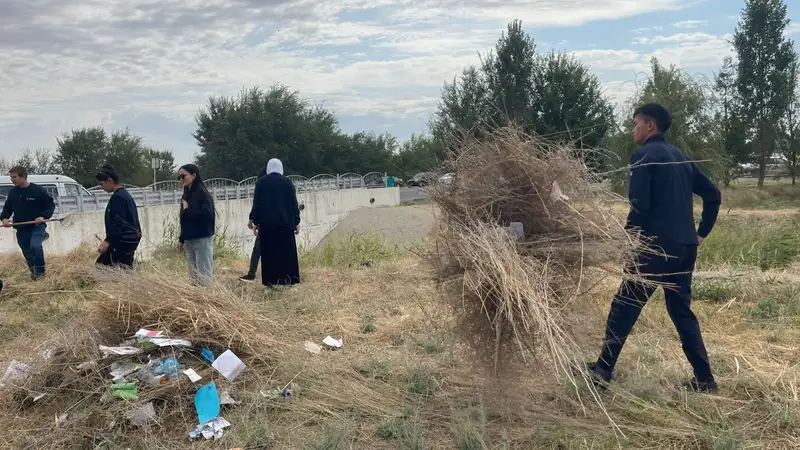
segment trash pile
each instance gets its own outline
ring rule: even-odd
[[[94,382],[101,380],[104,385],[97,406],[103,409],[121,406],[124,411],[121,415],[130,425],[143,428],[158,422],[165,409],[179,405],[181,398],[192,394],[197,418],[196,428],[187,431],[189,438],[219,439],[232,424],[222,416],[222,406],[233,407],[242,403],[231,395],[232,387],[218,388],[217,382],[228,384],[240,378],[246,368],[245,363],[229,348],[217,355],[206,345],[195,345],[189,340],[165,336],[162,331],[141,329],[128,339],[114,346],[98,345],[99,358],[67,367],[70,373]],[[15,387],[26,394],[26,402],[43,404],[48,396],[56,396],[63,392],[64,384],[75,384],[68,381],[57,388],[45,389],[37,393],[28,381],[36,372],[34,365],[12,360],[0,381],[0,391]],[[261,394],[265,399],[293,399],[295,394],[292,384]],[[61,426],[70,420],[70,412],[64,412],[56,416],[56,425]],[[45,360],[53,360],[51,353],[42,355]]]

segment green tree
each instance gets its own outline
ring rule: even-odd
[[[393,167],[396,172],[407,178],[413,177],[416,173],[434,171],[438,165],[437,153],[439,155],[438,142],[433,137],[424,135],[412,135],[409,140],[404,142],[399,148],[394,157]]]
[[[673,121],[671,128],[666,134],[666,138],[675,145],[691,159],[697,161],[702,168],[714,178],[720,178],[720,150],[716,147],[717,141],[707,133],[713,123],[711,112],[710,94],[704,86],[689,75],[673,66],[665,68],[654,57],[651,61],[651,75],[641,91],[635,94],[628,100],[622,127],[609,137],[608,145],[614,152],[612,166],[626,168],[637,147],[632,139],[633,122],[632,117],[635,108],[645,103],[653,102],[661,104],[671,112]],[[614,178],[617,183],[626,183],[628,170],[617,170]]]
[[[437,110],[430,124],[430,131],[443,148],[466,133],[480,138],[494,127],[514,123],[522,126],[526,132],[587,149],[599,144],[614,121],[612,108],[603,95],[600,83],[587,67],[574,58],[564,53],[537,54],[534,39],[525,32],[520,21],[514,20],[497,42],[494,51],[487,55],[479,69],[473,66],[465,69],[459,78],[445,84]],[[588,163],[596,168],[602,162],[595,152],[583,151]]]
[[[490,54],[483,65],[483,69],[488,85],[493,105],[492,112],[494,123],[500,125],[510,122],[528,127],[531,123],[532,113],[531,109],[534,102],[535,93],[533,84],[534,74],[537,69],[536,50],[534,39],[523,30],[521,21],[515,20],[508,24],[507,33],[503,33],[496,44],[494,54]]]
[[[56,140],[58,144],[56,155],[56,162],[64,174],[71,177],[84,186],[91,186],[95,184],[94,177],[98,167],[106,162],[108,138],[105,130],[101,127],[93,127],[91,128],[73,129],[70,133],[66,133]]]
[[[741,117],[741,104],[736,86],[736,68],[731,57],[726,57],[720,70],[714,77],[714,88],[718,107],[714,117],[713,126],[714,134],[718,142],[716,146],[721,149],[720,173],[724,186],[729,186],[732,180],[738,175],[740,165],[751,161],[751,151],[746,139],[746,127]]]
[[[763,186],[766,170],[767,159],[775,153],[777,132],[776,125],[783,118],[790,103],[790,78],[789,73],[794,53],[792,42],[784,39],[784,31],[789,23],[786,4],[781,0],[747,0],[733,38],[733,44],[738,58],[737,77],[737,88],[742,104],[742,111],[748,130],[751,134],[755,149],[755,158],[759,165],[759,186]]]
[[[148,149],[145,159],[148,161],[148,167],[150,168],[148,174],[150,177],[148,184],[150,184],[152,177],[152,160],[157,158],[158,164],[156,170],[156,180],[158,181],[173,180],[176,175],[176,167],[173,153],[168,150],[162,150]]]
[[[582,151],[584,160],[597,171],[601,168],[603,159],[599,153],[595,151],[614,122],[614,109],[604,96],[601,84],[588,68],[573,57],[564,53],[552,52],[539,57],[532,76],[535,102],[531,110],[534,133],[552,140],[566,144]]]
[[[328,172],[330,168],[324,166],[322,159],[327,152],[346,152],[340,147],[347,142],[338,137],[337,119],[332,113],[320,107],[311,107],[295,92],[282,85],[275,85],[265,92],[257,87],[242,91],[236,98],[210,97],[207,106],[196,115],[197,130],[193,135],[201,149],[196,161],[203,169],[205,177],[223,177],[239,180],[256,175],[272,156],[282,159],[286,172],[308,176]]]
[[[454,78],[453,83],[446,83],[442,90],[442,97],[437,106],[437,111],[431,119],[429,127],[432,134],[440,144],[440,152],[436,155],[442,160],[444,156],[445,150],[454,140],[458,140],[466,133],[475,136],[481,136],[485,132],[492,113],[490,89],[485,73],[472,66],[463,70],[460,79]]]
[[[162,180],[171,175],[174,168],[174,156],[167,150],[158,152],[146,146],[141,138],[134,135],[127,129],[113,132],[109,136],[101,126],[91,128],[75,129],[58,139],[58,148],[54,161],[61,173],[71,177],[86,187],[95,185],[95,176],[99,167],[104,164],[109,164],[115,167],[121,178],[122,183],[146,186],[152,183],[152,173],[151,159],[153,154],[158,154],[162,160],[167,161],[160,170]]]
[[[785,143],[782,147],[783,153],[787,161],[788,169],[792,182],[792,186],[796,185],[796,181],[798,169],[798,153],[800,153],[800,59],[797,52],[793,52],[793,58],[789,73],[790,86],[789,90],[790,94],[790,101],[785,113],[779,125]]]

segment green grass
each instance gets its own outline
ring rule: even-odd
[[[438,387],[434,372],[429,366],[419,366],[412,370],[409,377],[408,389],[410,393],[417,395],[423,398],[428,398],[434,395]]]
[[[788,208],[796,207],[800,199],[800,186],[793,186],[789,183],[781,182],[768,181],[763,188],[758,189],[753,182],[743,182],[733,183],[730,187],[723,190],[723,208],[754,209],[762,210]]]
[[[346,236],[326,238],[321,248],[311,249],[302,253],[301,260],[301,266],[308,267],[330,267],[334,268],[355,267],[361,266],[368,262],[377,263],[399,257],[400,250],[390,245],[382,235],[372,232],[353,232]]]
[[[399,417],[397,418],[387,418],[379,422],[376,428],[376,434],[382,439],[386,440],[397,441],[399,448],[405,450],[423,450],[427,448],[424,435],[424,428],[415,417]]]
[[[360,332],[366,334],[374,332],[376,330],[375,323],[375,316],[372,314],[365,314],[361,319],[359,327]]]
[[[752,267],[763,270],[780,269],[790,266],[800,254],[800,219],[793,217],[773,217],[721,216],[711,234],[699,251],[697,264],[699,269],[706,269],[723,266]]]

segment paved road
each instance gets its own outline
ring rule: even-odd
[[[400,189],[400,199],[401,203],[413,201],[423,200],[427,198],[427,197],[423,190],[419,188],[413,187],[404,187]]]

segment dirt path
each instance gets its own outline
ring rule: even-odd
[[[432,205],[412,205],[410,206],[402,206],[370,209],[366,208],[353,211],[343,220],[318,244],[318,248],[324,246],[326,240],[346,237],[353,233],[366,232],[380,233],[390,244],[403,248],[414,246],[422,242],[432,232],[435,222]]]

